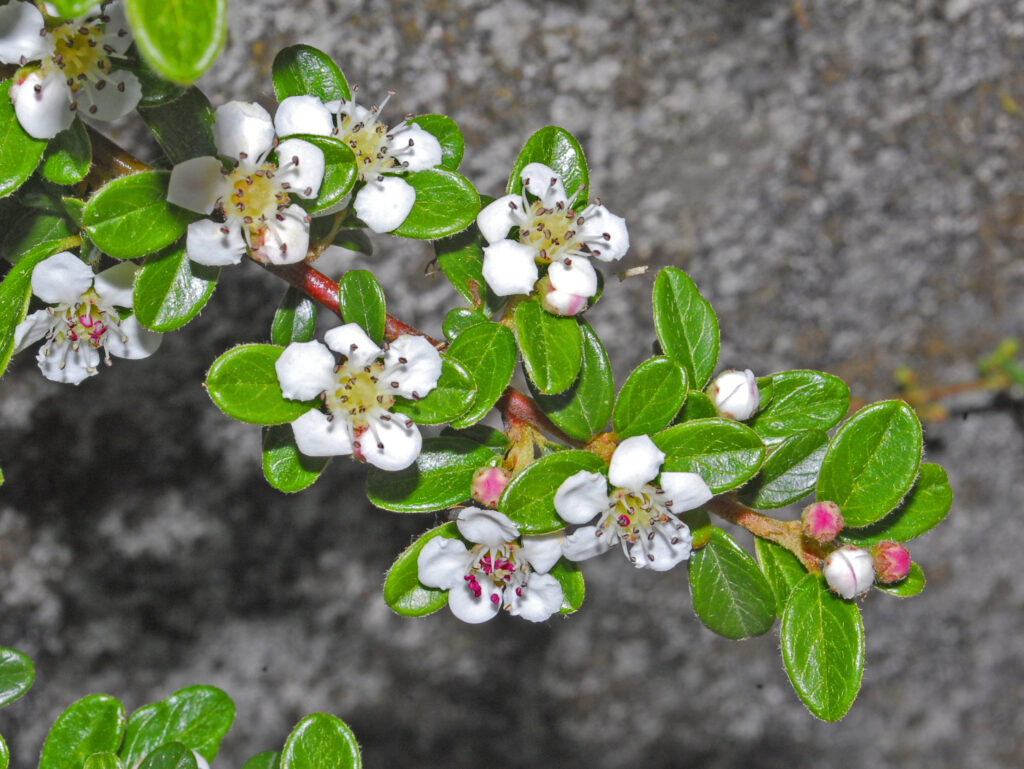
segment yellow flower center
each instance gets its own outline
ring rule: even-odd
[[[333,414],[347,413],[357,435],[362,427],[366,427],[368,415],[390,409],[394,402],[394,397],[387,392],[386,387],[379,380],[384,368],[383,362],[377,361],[359,370],[344,363],[337,371],[338,387],[326,392],[326,404]]]
[[[226,219],[238,221],[249,233],[249,242],[255,248],[262,244],[267,218],[271,216],[280,216],[279,212],[289,206],[290,198],[285,186],[275,179],[276,166],[266,162],[258,168],[242,163],[227,175],[232,192],[223,206]]]
[[[577,224],[575,213],[563,207],[548,209],[544,208],[540,201],[534,201],[531,207],[530,225],[520,228],[520,241],[536,250],[542,259],[558,259],[563,252],[575,252],[580,246],[575,240]]]
[[[348,145],[354,153],[360,181],[366,181],[381,172],[393,169],[396,162],[394,158],[388,155],[389,143],[387,136],[387,126],[374,120],[367,122],[357,122],[351,115],[343,114],[339,122],[339,139]]]
[[[111,64],[107,54],[99,42],[103,32],[102,24],[83,25],[76,27],[69,22],[54,28],[51,33],[55,41],[55,50],[49,64],[61,70],[67,80],[68,85],[72,91],[78,91],[86,80],[99,78],[110,72]]]

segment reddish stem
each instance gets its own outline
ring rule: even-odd
[[[822,557],[814,541],[803,536],[799,521],[782,521],[761,514],[740,504],[732,495],[717,496],[707,503],[707,508],[720,517],[749,531],[754,535],[778,544],[796,555],[805,567],[812,573],[819,573]]]

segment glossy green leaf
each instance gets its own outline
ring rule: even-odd
[[[715,418],[690,421],[671,427],[652,437],[657,447],[667,455],[662,471],[697,472],[716,494],[740,485],[750,479],[759,470],[765,454],[765,448],[755,433],[743,424],[732,420]]]
[[[386,309],[384,292],[377,280],[371,272],[364,270],[350,270],[344,274],[339,282],[339,304],[342,316],[346,323],[356,322],[378,346],[383,338],[386,322]]]
[[[745,504],[756,509],[771,509],[785,506],[806,496],[814,490],[818,474],[828,443],[828,435],[821,430],[808,430],[793,434],[775,447],[764,461],[758,474],[740,491],[739,498]]]
[[[10,756],[6,743],[0,734],[0,769],[8,769]]]
[[[844,424],[833,438],[823,460],[816,489],[817,500],[831,500],[840,506],[846,525],[854,527],[866,526],[877,521],[896,506],[912,486],[919,470],[922,448],[921,426],[914,411],[903,401],[892,400],[872,404],[861,409]]]
[[[497,465],[499,459],[490,449],[470,440],[452,437],[426,438],[419,456],[414,464],[403,470],[391,473],[371,466],[367,479],[367,494],[371,502],[379,507],[396,512],[418,513],[447,509],[470,498],[473,475],[478,469]]]
[[[476,423],[488,413],[508,385],[514,371],[516,359],[515,342],[512,332],[503,326],[488,322],[466,329],[449,346],[447,357],[456,360],[470,373],[476,386],[476,393],[472,404],[462,416],[451,423],[454,428],[464,428]]]
[[[267,751],[256,755],[247,760],[241,769],[280,769],[280,751]]]
[[[84,211],[83,226],[95,244],[104,252],[115,258],[124,259],[145,256],[164,248],[179,238],[195,215],[166,201],[170,172],[152,171],[121,177],[105,185],[90,198]]]
[[[945,470],[937,464],[924,463],[911,491],[896,510],[887,515],[873,525],[858,529],[850,527],[842,531],[843,538],[856,544],[864,546],[885,540],[906,542],[928,531],[945,518],[952,505],[953,493]]]
[[[197,761],[192,751],[180,742],[170,742],[153,750],[139,765],[138,769],[197,769]]]
[[[497,454],[504,455],[509,445],[508,436],[495,428],[482,424],[476,424],[464,429],[454,429],[450,426],[443,429],[441,435],[467,439],[488,447]]]
[[[702,392],[698,391],[690,391],[684,404],[677,418],[678,422],[692,421],[698,419],[716,418],[718,415],[716,408],[710,398]]]
[[[72,185],[82,180],[90,169],[92,158],[92,147],[85,128],[80,120],[75,120],[69,128],[57,134],[49,143],[46,149],[41,169],[42,175],[48,180],[59,185]]]
[[[125,8],[137,46],[150,65],[166,79],[180,83],[191,83],[207,70],[216,58],[225,40],[227,27],[227,0],[125,0]]]
[[[0,647],[0,707],[4,707],[22,696],[32,685],[34,678],[34,667],[32,661],[22,653],[10,648]]]
[[[323,52],[311,46],[305,45],[293,45],[280,50],[275,57],[272,67],[272,75],[275,94],[279,102],[290,96],[308,94],[317,96],[323,103],[343,98],[350,99],[351,95],[346,79],[335,63]]]
[[[46,737],[39,762],[39,769],[80,769],[90,755],[100,752],[115,752],[120,744],[125,728],[125,716],[123,707],[119,701],[105,694],[93,694],[76,701],[59,716]]]
[[[556,394],[567,390],[577,378],[582,361],[583,341],[579,323],[576,318],[555,316],[544,311],[536,299],[530,299],[520,303],[515,310],[516,337],[523,356],[524,366],[530,379],[540,392],[547,394]]]
[[[559,614],[572,614],[581,607],[585,597],[585,581],[578,564],[570,562],[563,558],[549,572],[561,585],[563,592],[563,603]]]
[[[154,331],[165,332],[179,329],[193,319],[205,305],[215,289],[220,269],[192,262],[182,246],[178,246],[148,257],[136,277],[133,298],[135,315],[142,325]]]
[[[309,457],[299,451],[290,425],[283,424],[263,427],[262,465],[265,478],[273,488],[286,493],[298,492],[308,487],[319,478],[331,457]]]
[[[446,607],[448,599],[448,590],[425,586],[419,581],[417,559],[421,550],[429,540],[439,536],[451,539],[460,539],[455,522],[450,522],[432,529],[422,535],[401,553],[388,571],[383,588],[385,602],[397,613],[403,616],[414,617],[425,616]]]
[[[738,639],[761,635],[770,629],[775,619],[775,599],[771,588],[752,557],[721,529],[714,529],[710,541],[702,548],[692,553],[689,563],[689,582],[695,613],[709,629],[727,638]]]
[[[708,512],[703,508],[698,508],[694,510],[687,511],[677,516],[685,523],[690,530],[692,539],[691,546],[694,551],[705,546],[711,539],[714,530]]]
[[[360,751],[354,736],[348,727],[340,720],[334,716],[322,713],[316,713],[306,717],[299,722],[288,737],[281,754],[281,769],[358,769],[361,765]]]
[[[161,701],[143,707],[133,713],[129,721],[121,754],[127,766],[133,766],[142,758],[165,743],[178,742],[190,750],[194,750],[211,762],[216,755],[221,741],[233,722],[235,710],[232,700],[222,690],[211,686],[197,685],[180,690]]]
[[[925,586],[925,578],[922,570],[918,564],[912,562],[910,568],[908,575],[905,579],[897,583],[888,585],[880,584],[876,584],[876,587],[883,592],[899,597],[903,598],[916,596],[922,592]]]
[[[582,470],[594,472],[605,469],[605,463],[597,455],[585,451],[572,450],[559,452],[540,458],[531,464],[507,485],[498,504],[498,508],[516,523],[523,534],[539,534],[551,532],[564,528],[566,524],[556,513],[553,500],[559,486],[570,476]]]
[[[653,292],[653,314],[655,329],[662,348],[666,355],[678,361],[684,368],[689,386],[695,389],[703,388],[710,378],[717,363],[719,348],[719,330],[717,318],[709,302],[702,297],[696,285],[686,273],[675,268],[667,267],[660,271],[655,281]]]
[[[775,598],[777,615],[781,618],[786,603],[793,588],[808,572],[794,554],[782,546],[759,537],[755,537],[755,551],[758,563],[770,587]]]
[[[211,399],[227,415],[244,422],[265,425],[281,424],[292,421],[317,405],[316,401],[297,401],[284,398],[276,375],[275,364],[284,348],[275,345],[251,344],[232,348],[220,356],[212,365],[207,375],[206,386]]]
[[[613,429],[620,439],[643,434],[652,435],[668,426],[680,410],[687,396],[687,383],[685,371],[677,361],[666,357],[655,357],[643,362],[631,373],[622,387],[616,400],[613,418]]]
[[[215,116],[208,98],[196,87],[174,90],[164,98],[154,98],[150,103],[146,98],[144,85],[144,98],[137,110],[172,165],[178,164],[194,157],[219,155],[213,138],[212,127]]]
[[[588,441],[595,435],[603,430],[611,416],[614,396],[614,385],[610,363],[605,349],[589,324],[581,320],[579,325],[582,336],[582,359],[578,377],[571,387],[558,395],[546,395],[538,391],[532,381],[528,383],[535,400],[551,421],[568,435],[579,440]]]
[[[8,221],[8,228],[0,237],[0,257],[12,263],[16,263],[27,253],[41,247],[44,251],[48,245],[54,246],[54,252],[62,250],[64,242],[72,236],[71,225],[65,216],[28,208],[19,207],[16,218]]]
[[[124,766],[119,757],[114,752],[102,752],[95,753],[88,757],[83,765],[83,769],[124,769]]]
[[[419,239],[437,239],[460,232],[473,223],[480,210],[480,199],[475,189],[469,181],[456,172],[439,167],[406,174],[402,178],[416,190],[416,198],[412,209],[403,223],[391,233],[397,236]]]
[[[418,400],[397,397],[391,411],[409,416],[417,424],[437,424],[448,423],[462,415],[472,404],[476,391],[472,377],[461,364],[447,356],[442,356],[442,372],[436,387],[424,397]]]
[[[373,248],[372,243],[366,233],[361,229],[343,229],[337,231],[332,241],[333,245],[368,256],[373,255]]]
[[[567,130],[554,126],[548,126],[537,131],[528,139],[516,160],[508,181],[507,192],[511,194],[521,194],[523,186],[520,174],[527,165],[534,162],[545,164],[553,170],[561,179],[570,202],[579,208],[583,207],[588,199],[589,179],[587,165],[583,150],[576,139]]]
[[[478,311],[467,308],[455,308],[448,312],[442,325],[442,330],[446,338],[453,341],[462,331],[472,326],[487,322],[487,318]]]
[[[0,82],[0,150],[0,198],[9,195],[17,189],[30,177],[42,158],[47,142],[30,136],[21,126],[17,119],[12,102],[8,96],[12,81],[8,79]]]
[[[797,432],[813,429],[827,431],[837,424],[849,410],[849,389],[841,379],[827,373],[805,370],[779,372],[770,377],[772,393],[772,400],[762,407],[749,424],[766,442],[779,441]]]
[[[475,308],[479,308],[485,314],[489,316],[505,304],[506,298],[495,295],[482,276],[483,255],[482,250],[486,243],[476,226],[472,226],[465,231],[434,242],[434,248],[440,268],[456,290]]]
[[[407,122],[417,125],[435,137],[440,143],[442,150],[442,156],[441,167],[451,171],[457,171],[464,152],[464,140],[462,134],[455,121],[445,115],[435,114],[428,114],[415,117]]]
[[[314,337],[317,312],[317,304],[296,287],[289,287],[283,296],[274,315],[271,330],[271,339],[274,344],[284,346],[294,342],[308,342]]]
[[[14,336],[17,325],[25,319],[31,296],[31,274],[36,265],[59,250],[59,245],[47,242],[28,252],[10,269],[0,284],[0,376],[5,371],[14,349]]]
[[[864,664],[865,638],[859,610],[855,602],[843,600],[829,591],[820,575],[808,574],[794,587],[783,611],[781,626],[781,650],[786,671],[797,694],[812,714],[825,721],[836,721],[849,710],[859,690]]]
[[[357,179],[358,171],[352,149],[336,137],[321,136],[308,134],[295,134],[288,137],[302,140],[318,147],[323,152],[325,164],[324,175],[316,198],[309,201],[293,196],[292,201],[300,204],[314,216],[321,216],[338,211],[348,205],[348,196]]]

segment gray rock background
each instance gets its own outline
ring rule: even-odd
[[[63,707],[88,692],[109,691],[133,708],[199,681],[221,686],[235,698],[239,713],[215,766],[239,766],[252,753],[277,748],[302,714],[325,709],[349,721],[363,745],[366,765],[668,767],[1012,767],[1024,758],[1024,596],[1019,567],[1024,538],[1018,519],[1024,439],[1019,400],[966,397],[950,403],[954,418],[927,425],[927,455],[947,468],[957,497],[951,518],[912,548],[930,581],[924,595],[905,602],[876,593],[864,600],[869,657],[860,699],[840,724],[818,723],[797,701],[781,668],[776,632],[738,644],[711,635],[692,615],[684,572],[636,573],[613,558],[587,565],[588,598],[580,614],[535,627],[504,616],[482,627],[465,627],[445,612],[417,622],[394,616],[380,598],[381,577],[398,550],[435,519],[374,511],[362,498],[363,468],[336,460],[312,490],[289,498],[266,487],[259,466],[259,430],[224,418],[201,389],[205,367],[231,343],[265,339],[281,287],[257,268],[228,269],[209,309],[146,362],[121,362],[76,389],[45,382],[28,355],[13,366],[0,389],[0,459],[7,481],[0,495],[0,642],[28,652],[39,666],[33,691],[0,715],[17,766],[32,766],[47,728]],[[689,271],[721,315],[723,365],[769,371],[810,366],[843,375],[863,400],[890,396],[894,369],[910,364],[926,384],[967,380],[977,357],[1024,328],[1024,78],[1024,3],[989,0],[893,2],[586,2],[410,0],[232,2],[229,45],[203,84],[215,104],[232,98],[272,100],[268,68],[279,47],[301,41],[330,52],[371,102],[395,88],[389,114],[444,112],[458,120],[467,139],[463,170],[483,192],[497,194],[524,139],[543,124],[558,123],[579,136],[589,156],[593,192],[629,222],[632,246],[625,265],[675,265]],[[379,237],[374,258],[345,257],[341,263],[378,270],[395,313],[435,333],[454,294],[441,277],[423,275],[430,254],[423,245]],[[612,282],[590,318],[610,348],[619,380],[646,355],[651,341],[650,276]]]

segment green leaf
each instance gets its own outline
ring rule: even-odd
[[[505,304],[506,298],[495,295],[482,276],[483,255],[482,250],[486,243],[476,226],[472,226],[463,232],[434,242],[434,247],[439,266],[458,293],[489,317]]]
[[[514,370],[516,359],[515,342],[512,332],[498,324],[487,322],[466,329],[449,346],[446,356],[462,364],[472,377],[477,389],[472,404],[462,416],[451,423],[454,428],[468,427],[481,419],[489,412],[508,385]]]
[[[72,704],[59,716],[47,735],[40,758],[39,769],[81,769],[89,756],[98,752],[115,752],[120,744],[125,727],[125,716],[123,707],[119,701],[105,694],[94,694],[85,697]]]
[[[808,430],[793,434],[775,447],[764,461],[758,474],[740,491],[739,498],[745,504],[756,509],[771,509],[785,506],[806,496],[814,490],[818,474],[828,443],[828,435],[821,430]]]
[[[278,346],[261,344],[249,344],[232,348],[220,356],[212,365],[207,375],[206,386],[212,400],[225,414],[241,421],[254,424],[269,425],[291,422],[317,405],[317,401],[297,401],[284,398],[276,375],[275,364],[284,349]]]
[[[151,66],[166,79],[185,84],[195,81],[215,60],[224,42],[227,28],[227,0],[125,0],[125,8],[136,44]]]
[[[7,746],[2,736],[0,736],[0,769],[8,769],[10,756]]]
[[[856,603],[844,601],[829,591],[820,575],[808,574],[796,584],[784,609],[781,626],[781,650],[786,671],[797,694],[812,714],[825,721],[837,721],[848,711],[857,695],[863,671],[865,646],[863,625]]]
[[[331,457],[309,457],[299,451],[290,425],[283,424],[263,427],[262,464],[264,474],[268,482],[273,488],[286,493],[293,493],[305,489],[318,479]]]
[[[172,165],[176,165],[194,157],[219,155],[212,133],[212,126],[215,118],[213,109],[207,97],[196,86],[173,91],[167,98],[155,99],[150,104],[144,97],[137,110]]]
[[[83,765],[83,769],[123,769],[123,764],[115,753],[111,752],[95,753],[88,757]]]
[[[309,201],[298,198],[291,198],[295,202],[300,203],[306,210],[315,216],[321,216],[341,210],[348,204],[348,196],[357,179],[358,171],[352,149],[336,137],[321,136],[308,134],[295,134],[288,137],[302,140],[318,147],[323,152],[325,163],[324,175],[316,199]]]
[[[294,287],[289,287],[283,296],[276,311],[272,322],[271,337],[272,342],[277,345],[286,346],[293,342],[308,342],[314,337],[317,312],[317,305],[301,291]]]
[[[335,234],[332,244],[348,250],[356,252],[370,257],[373,253],[372,243],[366,233],[360,229],[341,229]]]
[[[719,330],[717,318],[709,302],[702,297],[696,285],[687,274],[673,267],[666,267],[660,271],[655,281],[653,292],[653,318],[656,332],[664,353],[679,362],[686,372],[688,384],[691,388],[700,389],[707,383],[716,366],[719,350]]]
[[[697,419],[716,418],[718,415],[717,410],[708,396],[702,392],[698,391],[690,391],[681,411],[679,413],[677,421],[681,422],[692,421]]]
[[[27,253],[35,249],[52,245],[55,252],[63,249],[62,245],[72,234],[69,221],[65,216],[49,213],[35,209],[19,207],[17,218],[9,222],[8,228],[0,243],[0,256],[12,263],[16,263]]]
[[[477,192],[470,182],[458,173],[441,168],[433,168],[407,174],[401,177],[416,190],[416,198],[412,209],[402,224],[391,233],[396,236],[419,239],[437,239],[461,232],[473,222],[480,210],[480,200]]]
[[[523,358],[526,372],[539,391],[546,394],[555,394],[567,390],[576,379],[582,362],[583,346],[579,322],[573,317],[561,317],[545,312],[535,298],[520,302],[515,311],[516,336]]]
[[[25,319],[31,296],[31,274],[36,265],[59,250],[59,246],[47,242],[28,252],[8,272],[0,284],[0,376],[5,371],[14,349],[14,336],[17,325]]]
[[[442,156],[441,167],[450,171],[457,171],[464,152],[464,140],[462,134],[455,121],[445,115],[435,114],[428,114],[415,117],[407,122],[417,125],[435,137],[440,143],[442,150]]]
[[[361,765],[360,751],[354,736],[347,726],[340,720],[334,716],[322,713],[315,713],[304,718],[298,723],[289,736],[281,753],[281,769],[358,769]]]
[[[4,707],[22,696],[32,685],[34,678],[34,667],[32,661],[22,653],[10,648],[0,647],[0,707]]]
[[[527,140],[514,165],[507,186],[507,193],[512,194],[521,194],[523,186],[520,174],[529,163],[537,162],[549,166],[560,178],[571,204],[582,207],[588,199],[589,179],[587,165],[583,150],[576,139],[567,130],[554,126],[548,126],[537,131]]]
[[[702,548],[692,553],[689,563],[689,582],[695,613],[709,629],[727,638],[738,639],[761,635],[770,629],[775,619],[775,600],[771,588],[758,568],[753,558],[727,534],[719,529],[714,529],[710,541]]]
[[[243,766],[242,769],[280,769],[280,751],[267,751],[251,757]]]
[[[163,745],[149,753],[139,766],[139,769],[197,769],[197,762],[194,753],[180,742],[170,742]]]
[[[766,442],[775,442],[801,431],[813,429],[827,431],[837,424],[848,411],[850,398],[848,386],[838,377],[818,371],[798,370],[777,373],[771,376],[772,399],[766,406],[763,402],[759,411],[749,424]]]
[[[52,0],[57,11],[58,15],[64,18],[76,18],[85,15],[88,10],[97,4],[93,0]]]
[[[808,572],[794,554],[782,546],[759,537],[755,537],[755,551],[760,568],[772,590],[775,599],[777,615],[781,618],[786,603],[793,588]]]
[[[367,479],[367,496],[378,507],[396,512],[414,513],[441,510],[454,506],[470,497],[473,476],[478,469],[498,465],[499,458],[487,447],[466,439],[451,437],[426,438],[419,456],[414,464],[402,471],[390,472],[371,467]]]
[[[178,239],[195,216],[190,212],[166,201],[170,172],[152,171],[121,177],[105,185],[90,198],[84,211],[83,226],[97,247],[114,258],[125,259],[141,257],[158,251]]]
[[[414,617],[426,616],[447,606],[448,590],[424,586],[418,579],[418,568],[417,559],[421,550],[428,541],[438,536],[453,539],[460,539],[456,523],[450,522],[432,529],[422,535],[401,553],[388,571],[383,588],[385,602],[397,613],[403,616]]]
[[[751,478],[759,469],[765,454],[765,448],[755,433],[743,424],[732,420],[715,418],[690,421],[669,428],[653,437],[655,444],[667,455],[661,470],[692,472],[698,473],[716,494],[740,485]]]
[[[832,501],[839,505],[847,526],[859,527],[874,523],[895,507],[910,489],[918,473],[922,449],[921,425],[914,411],[904,401],[892,400],[872,404],[861,409],[844,424],[833,438],[823,460],[816,489],[817,500]]]
[[[84,126],[80,120],[75,120],[69,128],[57,134],[47,145],[41,170],[45,178],[58,185],[72,185],[82,180],[90,169],[92,158],[92,147]]]
[[[272,76],[276,98],[279,102],[290,96],[308,94],[318,97],[323,103],[343,98],[350,99],[351,95],[346,79],[335,63],[323,52],[311,46],[305,45],[293,45],[280,50],[274,60],[272,67]]]
[[[221,269],[192,262],[182,246],[177,246],[160,253],[150,255],[137,274],[133,297],[135,315],[142,325],[154,331],[165,332],[179,329],[193,319],[205,305],[214,291]]]
[[[15,191],[30,177],[37,166],[47,145],[46,141],[31,137],[21,126],[17,119],[12,101],[7,97],[13,81],[9,79],[0,82],[0,138],[0,198],[5,197]]]
[[[221,741],[233,722],[235,710],[232,700],[217,687],[198,685],[179,690],[162,701],[145,706],[134,712],[130,719],[121,755],[127,765],[132,766],[158,747],[170,742],[179,742],[189,749],[197,752],[210,762],[215,757]]]
[[[536,389],[532,381],[528,383],[535,400],[551,421],[571,437],[587,442],[605,427],[611,415],[614,395],[614,386],[611,367],[606,351],[589,324],[581,320],[579,324],[582,336],[582,360],[578,377],[569,389],[557,395],[545,395]]]
[[[448,312],[442,325],[442,330],[446,338],[453,341],[462,331],[472,326],[487,322],[487,318],[478,311],[467,308],[454,308]]]
[[[876,587],[883,592],[902,598],[917,596],[924,589],[925,583],[925,578],[922,570],[918,564],[912,562],[910,568],[908,575],[905,579],[897,583],[888,585],[876,583]]]
[[[541,458],[531,464],[507,485],[499,501],[498,508],[517,524],[522,534],[540,534],[552,532],[564,528],[566,524],[557,514],[554,507],[554,497],[560,485],[570,476],[582,470],[594,472],[606,469],[604,461],[594,454],[584,451],[570,450],[555,453]]]
[[[687,384],[685,371],[679,363],[667,357],[655,357],[643,362],[631,373],[622,387],[616,400],[613,417],[613,428],[619,439],[645,434],[654,434],[669,425],[680,410],[687,396]]]
[[[872,525],[861,529],[847,528],[842,531],[843,538],[856,544],[864,546],[887,540],[906,542],[928,531],[945,518],[952,506],[953,494],[945,470],[937,464],[926,463],[921,465],[920,472],[909,494],[894,511]]]
[[[570,614],[576,612],[582,605],[585,595],[585,581],[578,564],[566,561],[563,557],[549,572],[561,585],[563,592],[563,603],[560,610],[560,614]]]
[[[448,423],[462,415],[471,404],[476,392],[472,377],[461,364],[447,356],[442,356],[442,371],[436,387],[418,401],[397,396],[391,411],[407,415],[418,424],[437,424]]]
[[[386,322],[386,310],[384,292],[374,275],[367,270],[350,270],[344,274],[339,282],[339,304],[342,316],[346,323],[356,322],[376,344],[380,344],[383,338]]]
[[[495,428],[481,424],[476,424],[465,429],[455,429],[448,427],[443,429],[441,435],[468,439],[487,447],[499,455],[504,455],[509,445],[507,436]]]
[[[694,551],[703,547],[710,541],[714,531],[708,512],[703,508],[698,508],[693,510],[687,511],[677,516],[687,525],[690,530],[692,539],[691,546]]]

